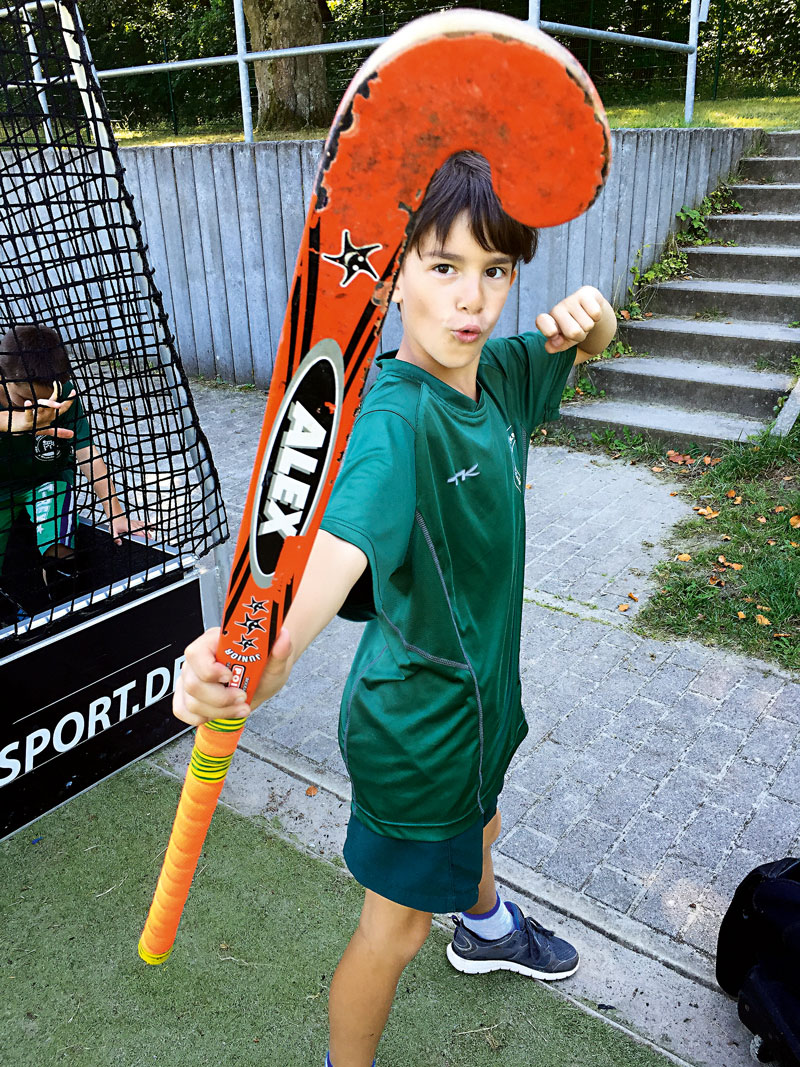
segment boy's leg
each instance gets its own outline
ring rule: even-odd
[[[484,829],[484,847],[483,868],[478,900],[473,908],[457,917],[455,935],[447,950],[448,959],[457,970],[473,974],[505,969],[533,977],[550,980],[571,976],[577,968],[579,960],[578,953],[572,945],[523,914],[515,904],[501,900],[496,889],[491,849],[500,832],[499,809]]]
[[[370,1067],[389,1013],[399,979],[404,969],[421,948],[430,930],[432,914],[407,908],[367,890],[359,924],[344,953],[332,979],[329,1000],[330,1038],[330,1060],[334,1067]]]
[[[482,877],[479,886],[479,895],[476,903],[466,914],[485,914],[495,907],[497,895],[491,850],[501,831],[501,817],[499,808],[483,830],[483,860]]]

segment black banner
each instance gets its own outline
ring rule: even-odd
[[[0,695],[4,712],[0,717],[0,839],[188,729],[171,715],[171,696],[183,659],[183,648],[204,629],[198,576],[111,611],[57,637],[33,645],[0,663]]]

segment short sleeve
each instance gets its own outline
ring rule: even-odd
[[[74,388],[70,382],[63,392],[64,399],[68,399],[71,395],[75,394],[75,401],[60,423],[73,430],[74,436],[71,443],[75,453],[91,444],[91,430],[79,395],[76,394]]]
[[[553,355],[545,350],[545,337],[537,331],[503,339],[492,340],[485,346],[481,359],[482,364],[497,369],[505,380],[506,400],[510,411],[514,412],[523,424],[532,430],[541,423],[559,418],[561,397],[576,356],[577,345]]]
[[[416,510],[415,432],[407,420],[396,412],[385,410],[372,410],[362,414],[357,420],[321,524],[322,529],[359,547],[368,558],[371,574],[374,609],[380,611],[384,592],[392,574],[402,566],[408,551]],[[362,617],[352,608],[341,613],[351,617]]]

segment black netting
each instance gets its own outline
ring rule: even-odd
[[[75,2],[9,3],[0,13],[0,520],[0,639],[41,632],[109,597],[157,582],[227,537],[226,521],[208,445],[200,427],[147,256]],[[126,537],[125,526],[142,523],[146,530]],[[25,407],[37,395],[45,404]]]

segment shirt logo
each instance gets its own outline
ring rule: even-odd
[[[457,485],[466,481],[467,477],[475,477],[480,474],[477,463],[468,469],[463,469],[457,472],[451,477],[447,479],[447,483],[453,483]]]

